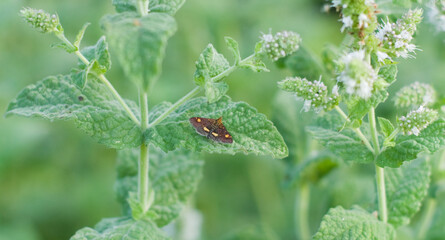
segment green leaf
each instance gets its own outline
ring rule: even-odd
[[[240,63],[241,59],[238,43],[233,39],[229,37],[225,37],[225,41],[227,46],[234,56],[235,60],[234,65],[236,66]]]
[[[89,23],[85,23],[79,32],[76,36],[75,40],[73,44],[75,47],[79,49],[80,44],[82,40],[87,27],[91,24],[88,22]]]
[[[349,116],[348,116],[351,121],[354,120],[360,120],[368,113],[371,108],[376,108],[380,103],[385,101],[386,100],[388,96],[388,92],[384,89],[380,90],[378,90],[374,92],[370,98],[366,100],[357,96],[351,96],[348,98],[346,100]]]
[[[205,94],[207,98],[209,103],[213,103],[217,101],[222,97],[225,96],[229,88],[227,84],[224,82],[206,82],[205,85],[204,90],[205,88]]]
[[[397,74],[398,72],[397,65],[393,64],[389,65],[386,65],[380,68],[379,72],[379,76],[384,79],[387,83],[391,84],[392,83],[396,80]]]
[[[289,183],[293,185],[299,182],[309,182],[316,183],[321,179],[328,174],[339,165],[338,161],[334,158],[332,154],[323,152],[309,158],[305,159],[305,161],[298,165],[296,169],[293,172]]]
[[[145,92],[149,91],[160,76],[162,64],[168,39],[173,35],[176,30],[176,23],[173,17],[164,13],[152,13],[140,18],[136,13],[126,12],[119,14],[105,16],[102,20],[102,25],[109,39],[110,44],[122,67],[126,76]]]
[[[114,239],[137,240],[143,239],[156,240],[166,240],[170,238],[165,235],[162,230],[157,227],[153,222],[144,220],[140,220],[138,221],[131,219],[123,217],[124,218],[112,218],[104,219],[99,222],[94,229],[87,227],[81,229],[76,232],[75,235],[70,238],[70,240],[107,240]]]
[[[65,43],[54,43],[49,47],[55,48],[59,48],[64,50],[68,53],[75,53],[73,52],[77,51],[76,47],[73,47]]]
[[[380,128],[385,137],[388,137],[394,130],[394,126],[392,124],[389,120],[382,117],[378,117],[378,120]]]
[[[366,240],[373,239],[377,240],[384,239],[395,239],[395,231],[393,227],[386,223],[379,221],[376,217],[362,209],[345,210],[340,206],[335,208],[331,208],[327,214],[323,218],[317,233],[313,237],[314,240],[323,240],[346,239]]]
[[[343,121],[340,116],[332,114],[324,114],[316,120],[312,126],[307,127],[307,129],[320,144],[330,150],[335,155],[347,162],[362,163],[371,163],[374,159],[372,152],[368,150],[368,149],[351,129],[343,129],[340,133],[339,129],[341,129],[343,125]]]
[[[103,74],[111,68],[111,59],[110,54],[108,48],[108,44],[106,41],[105,36],[102,36],[95,45],[86,47],[80,51],[90,63],[88,66],[79,60],[79,65],[78,63],[80,69],[86,70],[87,74],[93,72],[96,74]]]
[[[422,130],[419,136],[411,135],[406,136],[402,135],[395,140],[396,146],[387,148],[377,157],[376,164],[381,167],[386,167],[384,166],[395,168],[400,167],[405,161],[409,161],[417,158],[417,155],[422,152],[434,153],[445,145],[445,120],[438,120],[428,126],[426,129]]]
[[[185,2],[185,0],[150,0],[149,5],[149,12],[158,12],[167,13],[171,15],[174,15],[182,6]],[[121,12],[130,11],[136,12],[137,10],[137,0],[113,0],[112,3],[115,7],[117,12]]]
[[[252,70],[254,72],[269,72],[269,68],[268,70],[264,62],[262,62],[260,58],[256,56],[255,56],[245,61],[241,62],[239,66],[240,68],[244,68]]]
[[[388,221],[390,223],[395,227],[409,224],[410,220],[419,210],[423,200],[427,194],[430,180],[431,170],[429,162],[424,157],[404,164],[400,168],[394,169],[386,169],[385,174],[386,193],[387,197]]]
[[[119,103],[115,100],[113,96],[102,82],[95,78],[90,79],[89,84],[84,88],[80,87],[75,83],[80,74],[74,75],[70,76],[64,76],[60,75],[46,78],[43,80],[27,87],[19,93],[16,99],[9,104],[6,114],[6,116],[15,115],[27,117],[38,117],[50,120],[73,120],[78,127],[99,142],[113,148],[122,148],[135,147],[141,145],[141,137],[140,128],[132,121]],[[127,101],[131,108],[137,109],[135,102]],[[136,116],[139,114],[135,109]]]
[[[195,82],[198,86],[204,86],[205,82],[211,81],[211,78],[215,77],[229,68],[229,63],[222,54],[218,53],[216,49],[214,48],[212,44],[209,44],[203,51],[200,55],[196,64],[196,70],[194,74],[194,78]]]
[[[294,53],[290,56],[285,58],[283,61],[286,68],[292,71],[293,75],[309,79],[319,79],[322,74],[323,76],[323,69],[319,61],[314,54],[307,49],[303,46],[300,46],[299,50]]]
[[[160,147],[163,151],[171,151],[180,148],[186,148],[197,152],[222,153],[233,154],[240,152],[267,155],[271,155],[276,158],[285,158],[288,154],[288,150],[281,136],[273,124],[267,119],[265,115],[258,113],[256,109],[243,102],[232,102],[229,97],[224,96],[217,102],[213,103],[209,103],[202,97],[193,99],[188,101],[172,113],[161,123],[147,130],[145,134],[146,141]],[[233,137],[233,144],[228,144],[218,143],[196,133],[189,121],[190,117],[217,118],[222,117],[224,125]]]
[[[163,226],[167,224],[177,217],[181,210],[182,206],[194,192],[202,175],[203,162],[197,154],[184,150],[179,150],[165,154],[158,148],[150,147],[150,168],[149,177],[151,186],[149,187],[154,190],[154,200],[149,212],[151,220],[155,221],[158,226]],[[139,152],[135,149],[131,150],[129,149],[118,152],[117,172],[118,178],[116,184],[116,188],[119,202],[123,204],[125,212],[129,215],[131,211],[128,205],[129,192],[137,192],[137,186],[138,162]]]

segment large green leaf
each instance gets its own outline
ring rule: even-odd
[[[400,168],[394,169],[386,169],[385,174],[385,179],[387,199],[388,215],[388,220],[393,226],[397,227],[408,224],[410,220],[419,210],[423,200],[427,194],[430,180],[431,170],[429,163],[425,159],[421,158],[414,161],[403,164]]]
[[[150,167],[149,176],[151,187],[154,191],[155,199],[150,211],[155,214],[150,215],[155,216],[152,220],[159,226],[163,226],[169,223],[179,215],[183,205],[194,192],[202,175],[203,162],[198,155],[186,150],[179,150],[165,154],[160,149],[152,147],[150,150]],[[130,215],[130,210],[127,201],[130,192],[137,192],[137,186],[138,162],[139,152],[136,150],[128,150],[119,151],[118,158],[117,172],[118,178],[116,185],[118,199],[123,205],[126,213]]]
[[[74,120],[77,126],[99,142],[114,148],[122,148],[135,147],[141,145],[141,135],[140,128],[132,121],[119,103],[114,98],[103,83],[95,78],[90,79],[88,83],[85,87],[78,86],[75,79],[79,78],[79,74],[74,74],[65,76],[61,75],[49,77],[26,88],[11,102],[7,109],[6,116],[12,115],[16,115],[28,117],[39,117],[50,120]],[[137,109],[136,104],[130,101],[126,101],[133,109]],[[138,115],[137,110],[133,111]]]
[[[171,151],[180,148],[186,148],[197,152],[224,153],[233,154],[240,152],[267,155],[271,155],[276,158],[285,158],[288,154],[288,150],[281,136],[271,121],[267,120],[265,115],[258,113],[256,109],[243,102],[232,102],[229,97],[225,96],[215,103],[208,103],[205,97],[196,98],[188,101],[172,113],[159,124],[147,130],[145,135],[146,141],[160,147],[163,151]],[[222,117],[223,123],[234,139],[232,144],[226,144],[218,143],[196,133],[189,121],[190,117],[217,118]]]
[[[143,239],[152,240],[166,240],[170,238],[165,235],[154,223],[150,221],[142,220],[137,221],[132,219],[123,217],[124,218],[110,218],[101,220],[95,227],[95,229],[87,227],[81,229],[76,232],[75,235],[70,238],[70,240],[130,240],[139,240]]]
[[[376,240],[385,239],[390,240],[395,238],[395,232],[393,227],[386,223],[379,221],[376,217],[362,209],[345,210],[340,206],[335,208],[331,208],[327,214],[323,218],[317,233],[313,237],[313,239],[318,240],[350,239],[361,240],[368,240],[372,239]]]
[[[398,137],[395,141],[396,145],[393,147],[388,147],[377,157],[376,164],[382,167],[388,166],[389,167],[396,168],[401,166],[403,162],[412,160],[417,158],[417,155],[422,152],[434,153],[445,145],[445,121],[441,119],[429,125],[426,129],[422,130],[419,136],[411,135],[402,135]]]
[[[150,0],[149,3],[149,11],[152,12],[160,12],[167,13],[171,15],[174,15],[182,6],[185,2],[185,0]],[[112,3],[115,7],[117,12],[132,11],[137,11],[137,1],[139,0],[112,0]]]
[[[372,152],[368,150],[368,149],[351,129],[344,129],[339,131],[342,127],[343,120],[339,116],[332,114],[324,114],[316,120],[312,126],[307,127],[307,129],[319,143],[330,150],[335,155],[343,159],[344,161],[358,163],[368,163],[373,162],[374,158]]]
[[[102,25],[108,37],[113,52],[117,57],[127,77],[137,84],[138,87],[142,87],[144,91],[148,91],[159,77],[161,70],[163,60],[168,39],[173,35],[176,30],[176,23],[173,17],[164,13],[152,13],[140,18],[136,13],[128,12],[118,14],[105,16],[102,20]]]

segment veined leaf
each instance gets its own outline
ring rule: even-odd
[[[426,159],[421,158],[411,162],[407,162],[397,169],[386,169],[385,174],[386,191],[388,211],[388,222],[397,227],[408,224],[410,220],[419,210],[423,200],[427,194],[430,180],[431,171],[431,167]]]
[[[379,73],[378,73],[380,77],[382,77],[386,82],[390,84],[394,82],[396,79],[398,71],[397,65],[393,64],[389,65],[386,65],[380,68]]]
[[[324,114],[323,116],[319,117],[313,126],[309,126],[307,129],[319,143],[327,148],[335,155],[347,162],[362,163],[368,163],[373,162],[374,158],[372,152],[368,150],[364,144],[351,129],[344,129],[339,131],[342,127],[343,120],[339,116],[332,114]]]
[[[234,64],[234,65],[238,65],[240,63],[241,59],[238,43],[232,38],[228,37],[225,37],[225,41],[227,46],[234,56],[235,59]]]
[[[171,151],[180,148],[186,148],[197,152],[222,153],[234,154],[238,152],[251,153],[265,155],[271,155],[276,158],[282,158],[288,156],[288,151],[283,139],[273,124],[262,114],[258,113],[256,109],[243,102],[232,102],[229,97],[225,96],[215,103],[208,103],[205,98],[201,97],[190,100],[173,112],[161,123],[147,130],[145,135],[146,141],[160,147],[163,151]],[[222,117],[224,125],[233,137],[233,144],[227,144],[217,143],[198,134],[188,120],[192,117],[215,118]]]
[[[94,46],[85,47],[85,48],[81,50],[81,52],[89,62],[97,61],[98,65],[94,70],[99,74],[101,73],[105,73],[107,71],[111,68],[111,59],[108,48],[108,44],[106,41],[105,36],[102,36]],[[83,62],[79,60],[79,66],[81,69],[85,69],[89,66],[86,66]]]
[[[390,121],[389,120],[382,117],[378,117],[378,122],[381,130],[385,137],[387,137],[394,131],[394,127]]]
[[[91,23],[85,23],[81,29],[76,36],[75,40],[73,44],[75,47],[79,48],[81,42],[83,38],[85,32],[87,28],[90,24]]]
[[[202,86],[212,78],[223,72],[225,70],[229,68],[229,63],[222,54],[218,53],[216,49],[214,48],[212,44],[209,44],[203,51],[200,55],[198,60],[195,65],[196,65],[196,70],[194,74],[194,78],[195,82],[198,86]]]
[[[39,117],[50,120],[74,120],[77,126],[99,142],[113,148],[122,148],[135,147],[141,145],[141,137],[140,128],[129,118],[127,114],[121,106],[114,98],[105,86],[98,79],[94,78],[89,81],[88,85],[83,88],[73,82],[77,81],[70,76],[57,75],[59,76],[49,77],[35,84],[29,86],[20,92],[16,99],[11,102],[7,109],[6,116],[12,115],[16,115],[28,117]],[[130,101],[126,101],[132,108],[137,109],[136,104]],[[72,75],[75,79],[80,76]],[[140,113],[135,112],[137,116]]]
[[[110,44],[120,63],[127,77],[133,81],[137,86],[142,87],[144,91],[149,91],[158,78],[161,72],[162,63],[165,53],[165,49],[169,38],[173,35],[176,30],[176,23],[173,17],[164,13],[152,13],[140,18],[136,13],[128,12],[118,14],[105,16],[102,20],[102,25],[109,39]]]
[[[395,239],[395,232],[393,227],[386,223],[379,221],[376,217],[362,209],[345,210],[340,206],[335,208],[331,208],[327,214],[323,218],[317,233],[313,237],[314,240],[323,240],[346,239],[355,239],[360,240],[379,239]]]
[[[112,218],[104,219],[99,222],[94,229],[87,227],[81,229],[76,232],[75,235],[70,238],[70,240],[107,240],[114,239],[137,240],[143,239],[156,240],[166,240],[170,238],[165,235],[162,230],[157,227],[156,224],[150,221],[142,220],[137,221],[129,218]]]
[[[169,223],[179,215],[183,205],[196,189],[199,181],[202,175],[203,162],[198,155],[186,150],[179,150],[165,154],[158,148],[150,147],[150,169],[149,176],[151,187],[154,191],[154,201],[152,206],[149,211],[153,221],[159,226],[163,226]],[[128,149],[119,152],[118,157],[117,173],[118,177],[116,184],[118,199],[123,205],[124,209],[127,214],[131,214],[127,201],[130,192],[137,192],[137,186],[138,162],[139,152],[134,149]]]
[[[374,92],[372,96],[368,99],[366,100],[362,98],[355,96],[350,96],[350,97],[346,99],[346,102],[348,109],[349,116],[348,116],[351,121],[356,120],[360,120],[368,113],[371,108],[373,108],[377,107],[380,103],[385,101],[386,100],[388,96],[388,92],[384,89],[380,90],[378,90]]]
[[[217,101],[222,97],[225,96],[228,90],[229,86],[224,82],[206,82],[205,85],[204,90],[205,88],[205,94],[207,98],[209,103],[213,103]]]
[[[174,15],[182,6],[185,2],[185,0],[150,0],[149,5],[149,12],[158,12],[167,13],[171,15]],[[137,0],[113,0],[112,3],[115,7],[117,12],[132,11],[137,11]]]
[[[417,155],[422,152],[434,153],[445,145],[445,121],[441,119],[429,125],[426,129],[422,130],[419,136],[411,135],[406,136],[404,135],[399,136],[395,141],[396,145],[393,147],[388,147],[377,157],[376,164],[382,167],[389,167],[396,168],[401,166],[403,162],[412,160],[417,158]]]

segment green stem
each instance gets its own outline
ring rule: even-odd
[[[298,188],[298,192],[297,196],[299,197],[296,202],[296,210],[295,214],[296,218],[298,217],[297,221],[298,223],[298,227],[297,227],[300,239],[310,239],[311,236],[310,233],[308,214],[309,209],[310,195],[309,187],[308,183],[302,183],[299,189]]]
[[[423,216],[422,215],[421,224],[417,234],[417,239],[426,239],[426,234],[431,224],[432,220],[433,219],[437,204],[437,200],[433,198],[429,198],[426,204],[426,209]]]
[[[106,86],[119,103],[124,109],[132,121],[138,125],[140,125],[139,121],[132,111],[120,95],[113,86],[103,74],[99,74],[98,77]],[[63,33],[56,34],[56,36],[62,41],[74,49],[75,49],[74,45],[67,39]],[[74,52],[85,65],[89,65],[90,63],[88,60],[80,51],[77,50]]]
[[[150,206],[149,197],[149,150],[147,144],[143,143],[140,147],[140,155],[138,171],[138,194],[140,203],[142,207],[144,213],[148,210]],[[147,93],[141,91],[140,96],[141,120],[141,130],[143,134],[148,126],[148,108]]]
[[[137,5],[138,11],[141,16],[146,16],[148,14],[149,8],[149,0],[138,0]]]

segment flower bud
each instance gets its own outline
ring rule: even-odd
[[[415,106],[417,107],[422,105],[425,106],[429,105],[435,102],[436,98],[436,93],[434,89],[431,85],[423,83],[416,82],[408,86],[404,87],[397,92],[394,100],[396,106],[401,107],[406,107]]]
[[[260,36],[263,50],[273,61],[277,61],[277,60],[293,53],[299,49],[299,45],[301,42],[300,36],[296,33],[289,31],[283,31],[275,34],[276,35],[268,34],[263,34],[261,37]]]
[[[365,36],[365,33],[370,33],[374,31],[377,25],[377,20],[375,15],[376,7],[374,0],[332,0],[332,6],[336,8],[342,12],[342,18],[340,20],[343,24],[341,31],[347,30],[353,32],[359,33],[359,37],[362,38]]]
[[[44,10],[40,10],[29,8],[23,8],[20,12],[20,13],[24,20],[30,24],[30,25],[38,30],[43,33],[58,32],[62,31],[62,28],[60,24],[58,16],[56,14],[52,14],[52,15],[43,11]]]
[[[400,128],[403,132],[403,133],[407,135],[411,135],[413,134],[417,136],[421,133],[420,132],[433,122],[438,118],[438,112],[434,110],[429,109],[422,106],[420,106],[419,109],[411,111],[407,116],[403,116],[401,117],[397,120]]]

